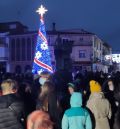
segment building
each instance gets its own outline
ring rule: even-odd
[[[91,70],[95,71],[99,71],[103,70],[104,72],[104,67],[103,59],[104,53],[107,49],[107,46],[105,50],[104,49],[104,43],[99,37],[92,33],[86,31],[82,29],[77,29],[60,31],[56,31],[55,27],[55,23],[53,26],[53,30],[51,31],[47,31],[47,37],[50,50],[51,54],[52,62],[53,66],[61,69],[68,68],[67,64],[72,65],[72,68],[82,70],[86,70],[91,71]],[[2,69],[6,68],[6,71],[11,72],[19,72],[17,73],[31,71],[36,43],[37,36],[37,32],[30,32],[27,27],[18,22],[9,22],[7,23],[0,23],[0,53],[1,51],[0,58],[0,68]],[[63,50],[60,52],[65,54],[61,54],[61,58],[56,58],[56,50]],[[57,63],[61,61],[61,64]],[[59,37],[60,40],[58,40],[58,35]],[[71,69],[70,66],[69,69]],[[59,61],[56,60],[58,59]]]
[[[7,32],[5,33],[0,33],[0,71],[5,72],[3,71],[7,71],[5,70],[9,71],[9,67],[8,69],[9,63],[9,56],[7,55],[9,55],[8,51],[10,50],[8,50],[9,40],[8,33]]]
[[[104,54],[107,50],[107,53],[111,53],[111,49],[110,46],[105,43],[96,35],[92,33],[86,31],[82,29],[73,29],[73,30],[55,31],[49,31],[48,34],[48,39],[50,46],[53,46],[53,49],[58,35],[60,36],[61,40],[66,41],[73,41],[71,56],[72,64],[73,68],[81,70],[94,71],[100,71],[107,72],[110,66],[109,62],[107,65],[103,63],[104,57],[105,56]],[[51,55],[54,55],[55,54],[52,52],[50,52],[54,54]],[[65,45],[65,42],[64,43]]]
[[[9,22],[7,23],[0,23],[0,43],[2,47],[0,47],[2,53],[0,55],[0,60],[1,68],[2,70],[5,66],[7,72],[24,72],[31,69],[34,53],[34,48],[36,40],[36,37],[37,33],[32,32],[28,32],[27,27],[22,25],[21,23],[17,22]]]
[[[104,43],[103,46],[103,50],[102,63],[104,66],[104,70],[107,74],[108,70],[109,72],[112,71],[112,66],[113,64],[111,59],[110,57],[107,61],[106,59],[106,55],[112,55],[112,49],[108,43]]]

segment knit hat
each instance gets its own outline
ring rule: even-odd
[[[97,92],[101,92],[102,88],[101,90],[101,86],[97,81],[91,80],[89,84],[90,84],[90,89],[91,93]]]
[[[75,86],[75,84],[71,82],[67,84],[69,86],[67,87],[71,87],[74,88]]]

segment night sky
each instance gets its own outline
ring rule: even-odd
[[[48,11],[44,17],[45,18],[46,30],[50,30],[52,27],[52,23],[55,22],[56,24],[56,28],[57,30],[64,29],[77,29],[81,28],[93,33],[94,33],[112,46],[113,50],[120,50],[120,0],[42,0],[44,1],[36,0],[0,0],[0,22],[19,21],[23,22],[22,23],[30,28],[30,30],[38,30],[39,24],[39,15],[35,12],[42,3],[48,10]]]

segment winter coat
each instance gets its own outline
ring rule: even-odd
[[[108,119],[109,118],[110,120],[111,116],[111,106],[108,100],[106,99],[105,98],[103,93],[101,92],[97,93],[93,93],[91,94],[87,103],[87,107],[89,108],[93,115],[95,119],[95,129],[110,129]]]
[[[22,120],[21,122],[23,116],[24,110],[22,102],[21,102],[15,94],[8,94],[10,95],[6,95],[0,96],[0,129],[23,129],[22,122]]]
[[[118,107],[118,111],[116,112],[115,116],[114,127],[113,125],[114,128],[112,129],[120,129],[120,107]]]
[[[65,112],[62,119],[62,129],[92,129],[91,119],[89,113],[86,109],[81,107],[82,105],[82,95],[80,93],[76,92],[74,92],[71,97],[70,100],[70,102],[71,108],[70,108],[67,110]]]
[[[117,89],[116,87],[115,96],[114,94],[116,102],[118,102],[117,111],[115,115],[114,125],[114,129],[120,129],[120,85],[118,85]]]

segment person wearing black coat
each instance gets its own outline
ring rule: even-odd
[[[17,97],[15,93],[16,93],[17,87],[16,82],[10,79],[6,79],[8,80],[3,81],[1,85],[2,92],[2,96],[0,96],[0,129],[24,129],[23,125],[24,121],[24,108],[23,104],[19,98]]]
[[[117,88],[116,88],[114,96],[115,96],[116,103],[117,107],[117,110],[115,115],[114,126],[113,125],[114,128],[112,129],[120,129],[120,83],[119,83]]]
[[[115,103],[115,99],[114,94],[116,85],[114,85],[113,79],[110,78],[104,82],[103,85],[103,91],[105,96],[109,101],[111,105],[112,112],[112,116],[110,120],[109,121],[111,129],[113,129],[113,126],[116,112],[117,108],[116,104]]]

